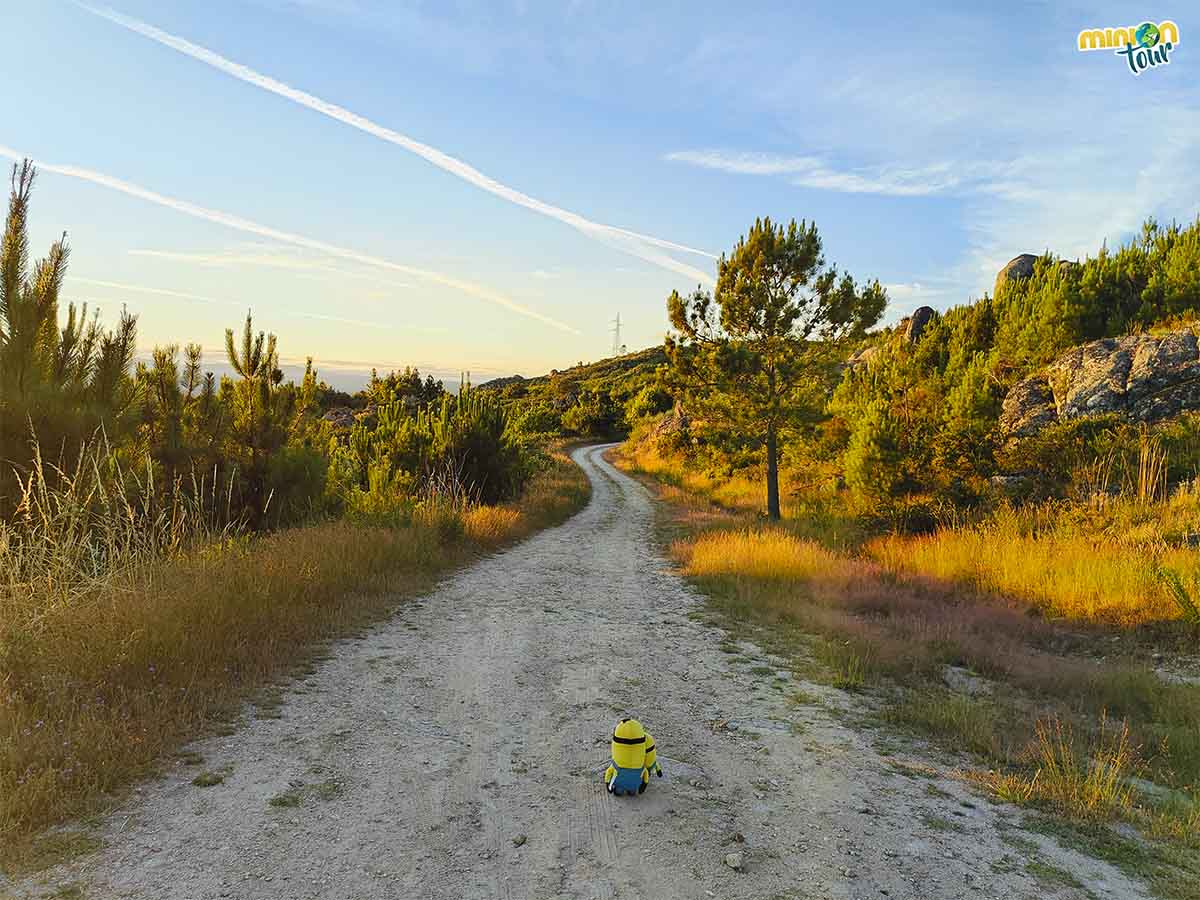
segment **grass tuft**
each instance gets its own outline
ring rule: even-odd
[[[1048,808],[1071,818],[1088,821],[1103,821],[1129,817],[1135,808],[1132,780],[1142,769],[1136,750],[1131,744],[1127,723],[1115,725],[1104,722],[1091,746],[1081,747],[1070,726],[1056,718],[1038,722],[1036,731],[1038,764],[1032,775],[990,773],[979,778],[1002,799],[1019,804]]]

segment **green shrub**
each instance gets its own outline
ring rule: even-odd
[[[375,425],[359,424],[352,427],[344,443],[333,450],[334,481],[353,510],[403,508],[402,496],[412,499],[435,494],[492,504],[515,497],[531,474],[530,462],[519,432],[496,393],[463,386],[457,395],[444,395],[435,407],[414,410],[400,400],[378,406]]]

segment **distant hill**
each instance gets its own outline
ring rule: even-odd
[[[599,437],[618,437],[627,433],[631,423],[639,417],[671,408],[671,399],[657,384],[657,369],[667,362],[662,345],[529,378],[516,375],[494,379],[479,385],[479,389],[500,391],[512,414],[521,419],[524,430],[531,433]]]
[[[531,387],[546,383],[553,378],[569,379],[583,385],[593,385],[618,380],[636,370],[652,372],[667,361],[663,347],[659,346],[560,370],[555,369],[545,375],[527,378],[517,375],[496,378],[479,385],[480,389],[501,389],[518,383]]]

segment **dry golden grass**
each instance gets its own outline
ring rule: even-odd
[[[1194,551],[1177,548],[1141,551],[1103,536],[1055,535],[1030,536],[993,525],[941,531],[929,536],[910,537],[891,535],[869,542],[865,552],[892,571],[922,574],[1022,600],[1050,617],[1082,620],[1129,626],[1179,618],[1180,610],[1166,595],[1155,568],[1160,564],[1187,575],[1200,574],[1200,561]]]
[[[1178,545],[1180,535],[1200,532],[1200,500],[1195,485],[1181,490],[1168,500],[1118,499],[1068,509],[1054,504],[1020,511],[1002,510],[982,524],[943,529],[931,535],[909,536],[894,534],[868,539],[847,510],[838,510],[836,498],[816,498],[786,489],[790,473],[784,472],[783,524],[790,533],[837,551],[852,551],[894,573],[916,575],[965,586],[976,592],[998,594],[1036,609],[1045,616],[1128,627],[1181,618],[1181,607],[1169,597],[1159,573],[1163,566],[1178,574],[1186,584],[1200,578],[1200,557],[1192,549]],[[649,440],[622,448],[621,459],[626,467],[651,477],[676,491],[670,500],[696,508],[699,497],[735,513],[754,514],[762,509],[764,490],[759,480],[742,473],[726,476],[690,471],[681,459],[657,452]],[[764,545],[762,555],[771,556],[775,551]]]
[[[617,450],[616,459],[626,470],[652,479],[665,490],[673,492],[669,498],[673,504],[687,506],[695,512],[720,510],[758,517],[765,508],[765,484],[760,474],[739,472],[729,475],[701,472],[690,469],[682,458],[660,453],[649,440],[639,442],[632,439]],[[825,496],[802,489],[796,472],[781,471],[781,505],[783,518],[792,533],[838,551],[856,549],[862,542],[864,535],[861,523],[832,496]]]
[[[31,834],[77,813],[151,770],[163,755],[228,716],[251,692],[293,669],[315,643],[341,635],[387,614],[395,605],[479,552],[561,521],[586,502],[589,486],[583,473],[560,454],[534,480],[520,503],[466,512],[458,529],[418,516],[405,528],[378,528],[333,521],[255,538],[200,545],[157,560],[151,553],[105,577],[79,577],[57,583],[40,580],[6,584],[0,614],[0,860],[12,865],[29,856]]]
[[[464,513],[462,517],[465,534],[471,539],[485,545],[504,541],[518,529],[522,521],[522,512],[515,508],[494,506],[473,508]]]
[[[1108,820],[1132,817],[1136,811],[1132,778],[1141,774],[1142,766],[1131,740],[1128,726],[1124,722],[1114,726],[1103,720],[1096,736],[1090,743],[1084,744],[1075,736],[1070,725],[1056,718],[1038,721],[1036,728],[1036,746],[1037,764],[1032,774],[993,772],[977,774],[977,779],[1002,799],[1024,805],[1036,805],[1079,820]]]
[[[853,572],[853,562],[826,549],[815,542],[798,538],[781,529],[759,528],[703,533],[686,547],[688,573],[697,576],[732,575],[760,579],[809,580],[814,578],[845,580]],[[675,551],[681,556],[683,547]]]

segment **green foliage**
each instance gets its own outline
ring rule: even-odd
[[[59,328],[58,294],[69,256],[63,241],[54,244],[45,260],[29,266],[26,224],[34,171],[28,163],[15,169],[0,270],[0,514],[8,515],[20,502],[32,469],[67,479],[67,467],[33,459],[34,447],[53,447],[62,460],[73,460],[95,431],[102,428],[117,465],[106,477],[125,479],[148,460],[150,469],[142,480],[157,492],[188,495],[209,516],[261,531],[346,507],[392,521],[404,520],[423,499],[493,502],[515,496],[530,473],[520,436],[498,398],[464,388],[457,397],[448,396],[440,383],[412,368],[373,379],[355,398],[335,392],[319,381],[310,359],[300,383],[284,382],[275,336],[255,329],[250,314],[239,331],[227,330],[225,352],[234,375],[219,382],[205,370],[199,345],[156,347],[148,361],[134,365],[135,319],[124,314],[115,332],[102,331],[96,318],[69,307]],[[368,410],[355,428],[340,431],[317,416],[333,400]]]
[[[1113,252],[1105,247],[1082,263],[1072,263],[1047,255],[1037,262],[1032,278],[1008,282],[996,300],[998,327],[995,343],[1001,357],[1023,368],[1037,367],[1070,346],[1090,340],[1124,334],[1200,310],[1200,219],[1187,228],[1174,224],[1166,228],[1149,219],[1137,239]]]
[[[626,401],[624,412],[626,422],[632,423],[666,412],[672,408],[674,401],[669,391],[661,383],[657,382],[652,384],[648,384]]]
[[[581,394],[574,405],[565,411],[561,418],[561,428],[567,435],[607,437],[615,436],[618,431],[617,425],[621,412],[609,393],[588,391]]]
[[[380,404],[394,402],[401,402],[413,409],[427,406],[439,401],[446,392],[442,384],[429,375],[422,381],[418,368],[406,367],[402,372],[394,371],[381,379],[376,371],[372,370],[371,379],[363,394],[367,403]]]
[[[30,197],[35,178],[34,167],[27,161],[13,167],[11,194],[0,256],[0,461],[0,513],[12,505],[16,488],[13,470],[28,472],[31,462],[31,436],[36,433],[45,447],[53,447],[63,463],[73,458],[96,430],[103,427],[114,440],[130,427],[140,396],[128,372],[136,344],[136,319],[123,312],[115,330],[102,330],[97,317],[70,304],[60,328],[59,292],[66,274],[69,251],[63,238],[53,244],[46,257],[30,266],[27,228]]]
[[[283,386],[275,335],[262,332],[254,335],[252,318],[248,313],[239,342],[235,340],[234,330],[226,330],[226,355],[239,380],[223,379],[221,397],[230,414],[228,438],[225,449],[225,456],[237,469],[243,514],[251,525],[260,527],[267,522],[275,486],[272,482],[272,459],[287,444],[289,424],[296,409],[298,396],[294,386]]]
[[[860,289],[851,276],[826,265],[816,224],[790,222],[786,228],[760,218],[727,257],[720,259],[715,294],[698,290],[687,299],[674,291],[667,302],[673,333],[666,340],[670,382],[695,417],[736,431],[764,452],[767,471],[767,510],[770,517],[779,518],[778,458],[780,433],[796,420],[817,416],[831,353],[847,339],[858,338],[881,317],[887,295],[877,281]]]
[[[869,363],[848,368],[827,409],[850,426],[845,446],[847,471],[874,437],[856,432],[877,426],[866,411],[883,402],[903,424],[898,447],[909,492],[936,496],[957,504],[975,502],[985,491],[986,478],[999,470],[1035,474],[1034,494],[1057,495],[1138,480],[1132,460],[1139,452],[1137,431],[1111,417],[1057,424],[1033,437],[1002,447],[996,429],[1002,399],[1011,386],[1075,344],[1192,318],[1200,311],[1200,225],[1163,227],[1150,220],[1136,240],[1114,252],[1106,249],[1079,264],[1045,256],[1036,262],[1031,278],[1005,281],[998,295],[934,315],[915,345],[888,329],[872,339],[876,349]],[[1200,452],[1194,445],[1195,429],[1173,423],[1162,426],[1170,480],[1189,476]]]
[[[1200,601],[1196,598],[1200,597],[1200,581],[1193,577],[1188,585],[1178,573],[1165,567],[1158,567],[1157,574],[1166,594],[1178,608],[1184,620],[1196,624],[1200,624]]]
[[[845,477],[847,484],[861,500],[871,507],[889,503],[895,495],[902,480],[901,426],[893,415],[889,404],[882,398],[870,403],[857,423],[845,455]]]
[[[666,360],[661,346],[529,379],[502,379],[479,386],[481,390],[498,394],[521,434],[533,441],[558,436],[614,439],[626,436],[639,420],[669,409],[673,402],[670,393],[660,381],[659,370]]]
[[[443,394],[438,404],[414,411],[400,399],[379,406],[373,426],[358,424],[351,428],[343,443],[335,443],[332,453],[331,478],[336,492],[352,511],[375,519],[404,518],[421,497],[437,496],[455,502],[493,503],[516,497],[531,473],[529,458],[501,400],[494,392],[483,391],[464,384],[457,395]]]
[[[552,436],[560,433],[562,428],[562,414],[546,403],[531,403],[518,405],[515,420],[515,426],[521,434],[531,437],[538,436]]]

